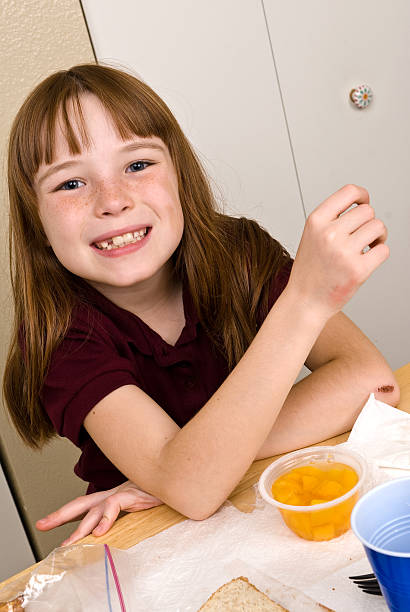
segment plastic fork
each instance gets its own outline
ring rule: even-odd
[[[374,574],[370,573],[371,574],[367,574],[355,576],[349,576],[349,579],[353,580],[353,581],[363,592],[374,595],[382,595],[381,589],[379,584]]]

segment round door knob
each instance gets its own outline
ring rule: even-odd
[[[361,85],[356,88],[351,90],[350,94],[350,98],[353,103],[360,109],[364,109],[368,107],[371,102],[373,98],[373,93],[371,88],[367,85]]]

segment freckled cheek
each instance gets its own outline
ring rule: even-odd
[[[174,199],[169,197],[164,204],[162,211],[158,214],[165,219],[169,218],[168,219],[174,229],[179,229],[182,233],[184,226],[184,217],[182,209],[180,202],[178,197]]]
[[[54,238],[68,237],[72,239],[80,234],[85,224],[85,217],[84,213],[89,207],[89,198],[71,198],[69,203],[64,198],[40,209],[40,217],[47,237],[52,242]]]
[[[182,229],[184,225],[184,218],[178,192],[170,182],[164,182],[162,185],[157,182],[154,186],[153,182],[149,187],[138,190],[138,198],[139,202],[153,211],[156,217],[172,224],[172,226],[181,225]]]

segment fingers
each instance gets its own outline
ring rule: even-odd
[[[363,255],[363,260],[365,264],[366,268],[366,276],[365,281],[369,277],[376,268],[388,259],[390,251],[388,246],[384,243],[380,243],[373,247]]]
[[[380,264],[388,258],[389,250],[384,244],[387,234],[386,229],[381,221],[375,218],[375,213],[369,202],[369,194],[364,188],[353,185],[346,185],[318,206],[308,217],[293,265],[289,285],[311,309],[316,309],[320,316],[331,316],[341,309],[351,298],[361,285]]]
[[[76,520],[102,501],[108,496],[112,494],[113,488],[112,490],[99,492],[88,495],[81,496],[69,502],[54,512],[36,522],[36,528],[42,531],[47,531],[68,522]]]
[[[162,504],[161,500],[143,491],[130,481],[126,482],[109,490],[79,497],[71,501],[46,517],[37,521],[36,527],[42,531],[46,531],[63,524],[77,519],[86,513],[75,531],[63,542],[62,546],[74,543],[91,533],[97,536],[105,534],[112,526],[122,509],[129,512],[146,509]]]
[[[382,221],[378,219],[373,219],[360,227],[352,234],[351,239],[356,249],[362,252],[364,248],[370,245],[375,245],[379,243],[383,243],[386,239],[387,233],[386,229]]]
[[[366,189],[355,185],[346,185],[322,203],[312,214],[314,218],[314,222],[318,221],[320,227],[329,215],[337,215],[328,227],[334,226],[330,233],[335,236],[334,231],[352,235],[355,250],[360,253],[368,246],[373,247],[386,241],[387,237],[387,230],[382,221],[375,218],[375,212],[369,203],[369,195]],[[352,208],[353,203],[361,204]],[[384,249],[383,254],[387,253]]]
[[[91,533],[95,527],[100,521],[103,515],[103,510],[102,506],[97,506],[91,509],[83,519],[74,532],[63,542],[62,542],[61,546],[65,546],[73,544],[84,537],[85,537]]]
[[[107,499],[104,505],[104,512],[98,524],[93,531],[94,536],[100,536],[106,533],[111,527],[113,525],[121,510],[121,505],[118,499],[120,494],[117,494]]]
[[[121,496],[117,493],[108,498],[105,502],[103,502],[91,509],[74,532],[60,545],[63,546],[70,545],[83,538],[91,533],[96,536],[100,536],[106,533],[111,528],[118,516],[121,510],[121,506],[120,502]]]
[[[72,544],[91,533],[97,537],[103,535],[108,532],[115,522],[120,512],[124,510],[129,512],[151,508],[163,503],[161,500],[139,489],[132,483],[126,483],[120,486],[116,492],[111,494],[91,509],[75,531],[62,545]]]
[[[320,217],[325,222],[335,220],[353,204],[369,204],[369,194],[365,188],[355,185],[346,185],[333,194],[318,206],[313,212],[311,216]]]
[[[336,222],[342,231],[348,234],[352,233],[360,227],[375,217],[375,213],[374,208],[367,204],[363,204],[352,208],[345,213],[341,216],[339,216]]]

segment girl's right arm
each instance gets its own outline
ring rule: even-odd
[[[140,487],[190,518],[202,519],[211,515],[225,500],[251,464],[271,429],[300,370],[325,324],[347,302],[357,289],[388,256],[388,247],[384,244],[385,228],[375,217],[365,189],[347,185],[322,203],[308,219],[288,284],[272,309],[243,357],[221,386],[199,412],[181,430],[156,403],[137,387],[128,385],[115,390],[98,403],[85,419],[84,426],[103,452],[121,472]],[[360,205],[341,216],[355,202]],[[367,253],[362,252],[368,244],[373,245]]]
[[[199,520],[210,516],[227,498],[255,458],[271,429],[299,372],[327,321],[342,308],[359,287],[388,256],[388,248],[384,243],[386,235],[384,225],[374,217],[366,189],[347,185],[322,203],[308,218],[288,284],[272,308],[247,351],[229,376],[200,411],[182,429],[149,397],[139,387],[128,385],[115,390],[98,403],[85,418],[84,425],[93,439],[114,465],[135,484],[188,517]],[[354,202],[360,205],[341,216]],[[367,245],[373,246],[366,254],[362,253]]]

